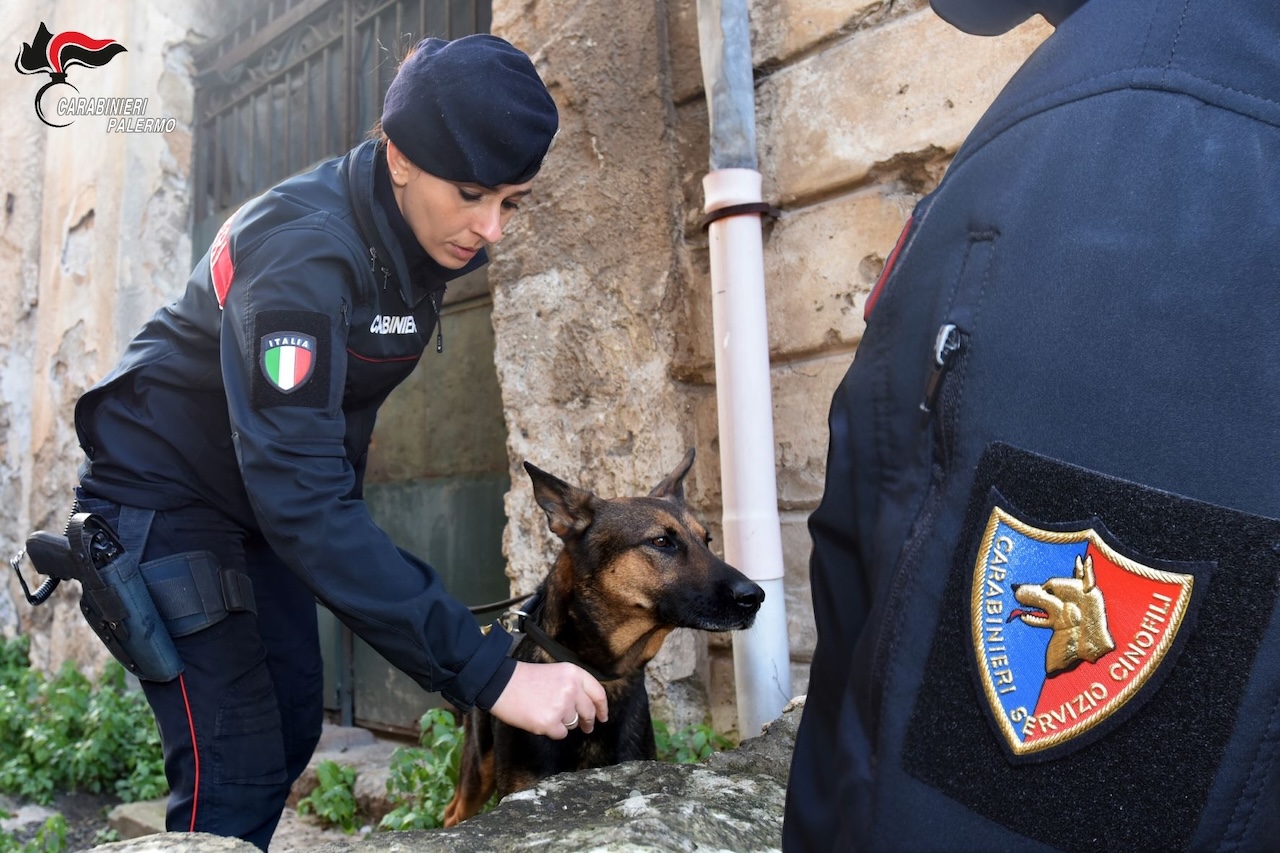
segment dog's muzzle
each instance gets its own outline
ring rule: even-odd
[[[734,582],[731,589],[734,603],[747,614],[754,615],[759,609],[765,598],[765,591],[758,585],[744,577]]]

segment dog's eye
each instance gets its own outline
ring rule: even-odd
[[[674,540],[668,536],[658,536],[651,540],[650,539],[650,544],[659,549],[668,549],[674,546]]]

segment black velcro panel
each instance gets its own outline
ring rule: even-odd
[[[259,312],[254,318],[254,359],[251,368],[252,405],[259,409],[277,406],[290,406],[325,409],[329,406],[332,338],[330,317],[318,312],[268,310]],[[309,353],[310,362],[306,373],[293,378],[298,383],[292,386],[287,380],[282,387],[275,376],[274,365],[268,359],[269,351],[277,346],[290,347]]]
[[[907,772],[982,815],[1039,842],[1071,850],[1172,850],[1185,848],[1194,834],[1222,755],[1235,724],[1241,698],[1280,586],[1280,522],[1176,496],[1065,464],[1005,445],[993,444],[984,455],[977,472],[961,538],[949,574],[937,630],[906,734],[903,761]],[[1035,762],[1012,761],[988,720],[987,701],[976,680],[970,612],[974,565],[987,521],[992,488],[1023,514],[1051,525],[1096,518],[1131,552],[1168,563],[1217,564],[1177,655],[1163,664],[1162,680],[1127,717],[1091,744]]]

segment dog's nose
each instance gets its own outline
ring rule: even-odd
[[[763,589],[753,582],[745,578],[743,578],[734,582],[732,586],[733,599],[738,606],[744,609],[753,611],[759,608],[765,597],[765,593]]]

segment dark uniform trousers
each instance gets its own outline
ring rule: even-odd
[[[168,831],[197,831],[244,839],[266,851],[293,782],[305,768],[320,737],[323,712],[323,673],[314,596],[256,534],[249,534],[220,512],[204,506],[192,506],[156,512],[142,557],[143,562],[183,552],[206,550],[215,554],[223,567],[242,567],[252,581],[257,613],[232,612],[218,623],[173,641],[184,664],[183,674],[168,683],[141,681],[162,736],[166,777],[171,788],[166,821]],[[115,503],[79,492],[80,511],[98,513],[114,526],[121,508]]]

